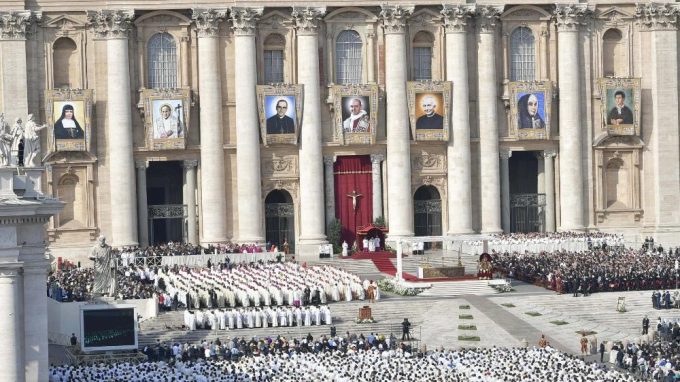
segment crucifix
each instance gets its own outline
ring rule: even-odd
[[[357,205],[357,199],[363,195],[358,193],[354,190],[351,192],[353,193],[347,194],[347,198],[348,197],[352,198],[353,208],[356,213]]]

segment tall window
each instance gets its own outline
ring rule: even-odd
[[[53,45],[53,76],[54,88],[78,88],[80,75],[79,64],[79,57],[76,43],[71,38],[63,37],[56,40]]]
[[[336,54],[335,58],[336,74],[336,83],[341,84],[354,84],[361,83],[362,79],[362,42],[358,32],[351,30],[346,30],[339,34],[336,41]]]
[[[531,81],[535,80],[535,40],[532,31],[527,27],[519,27],[512,32],[511,39],[511,48],[510,73],[511,81]]]
[[[413,41],[413,77],[415,81],[424,80],[432,80],[432,56],[434,39],[431,33],[421,31],[416,34]]]
[[[177,53],[175,39],[168,33],[159,33],[152,36],[148,43],[148,88],[173,88],[177,87]]]
[[[626,48],[623,42],[623,36],[620,30],[613,28],[606,31],[603,37],[603,46],[602,50],[603,66],[603,75],[611,77],[616,76],[625,76],[627,72],[628,61],[627,57]]]
[[[283,62],[285,43],[285,38],[278,34],[270,34],[266,39],[264,45],[264,52],[263,56],[264,64],[264,83],[268,84],[271,83],[284,83],[284,60]]]

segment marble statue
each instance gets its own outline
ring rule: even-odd
[[[94,261],[95,269],[95,278],[92,293],[94,295],[107,295],[110,297],[114,297],[116,292],[116,262],[115,255],[111,247],[106,243],[106,239],[103,235],[98,237],[98,242],[91,250],[90,259]]]
[[[11,156],[12,136],[10,135],[9,126],[5,120],[4,113],[0,113],[0,166],[10,166]]]
[[[40,137],[38,133],[41,130],[47,127],[46,125],[38,125],[34,120],[33,114],[29,114],[24,129],[24,152],[23,159],[24,167],[35,167],[40,165]]]
[[[22,125],[22,121],[20,118],[16,118],[15,123],[12,127],[10,132],[10,136],[12,140],[11,146],[10,165],[13,166],[17,166],[21,163],[21,159],[19,155],[19,147],[22,142],[24,133],[24,129]]]

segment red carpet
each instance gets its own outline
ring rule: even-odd
[[[358,260],[366,260],[383,259],[396,258],[396,254],[388,251],[369,252],[365,252],[361,251],[362,252],[355,252],[352,256],[348,257],[343,257],[343,259]],[[402,256],[406,258],[406,255]]]

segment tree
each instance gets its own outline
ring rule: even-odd
[[[327,231],[327,236],[329,243],[333,244],[334,252],[339,253],[342,248],[341,237],[341,233],[342,225],[339,219],[335,218],[328,224]]]
[[[384,217],[382,216],[378,216],[378,217],[374,219],[373,225],[379,227],[386,227],[386,223]]]

